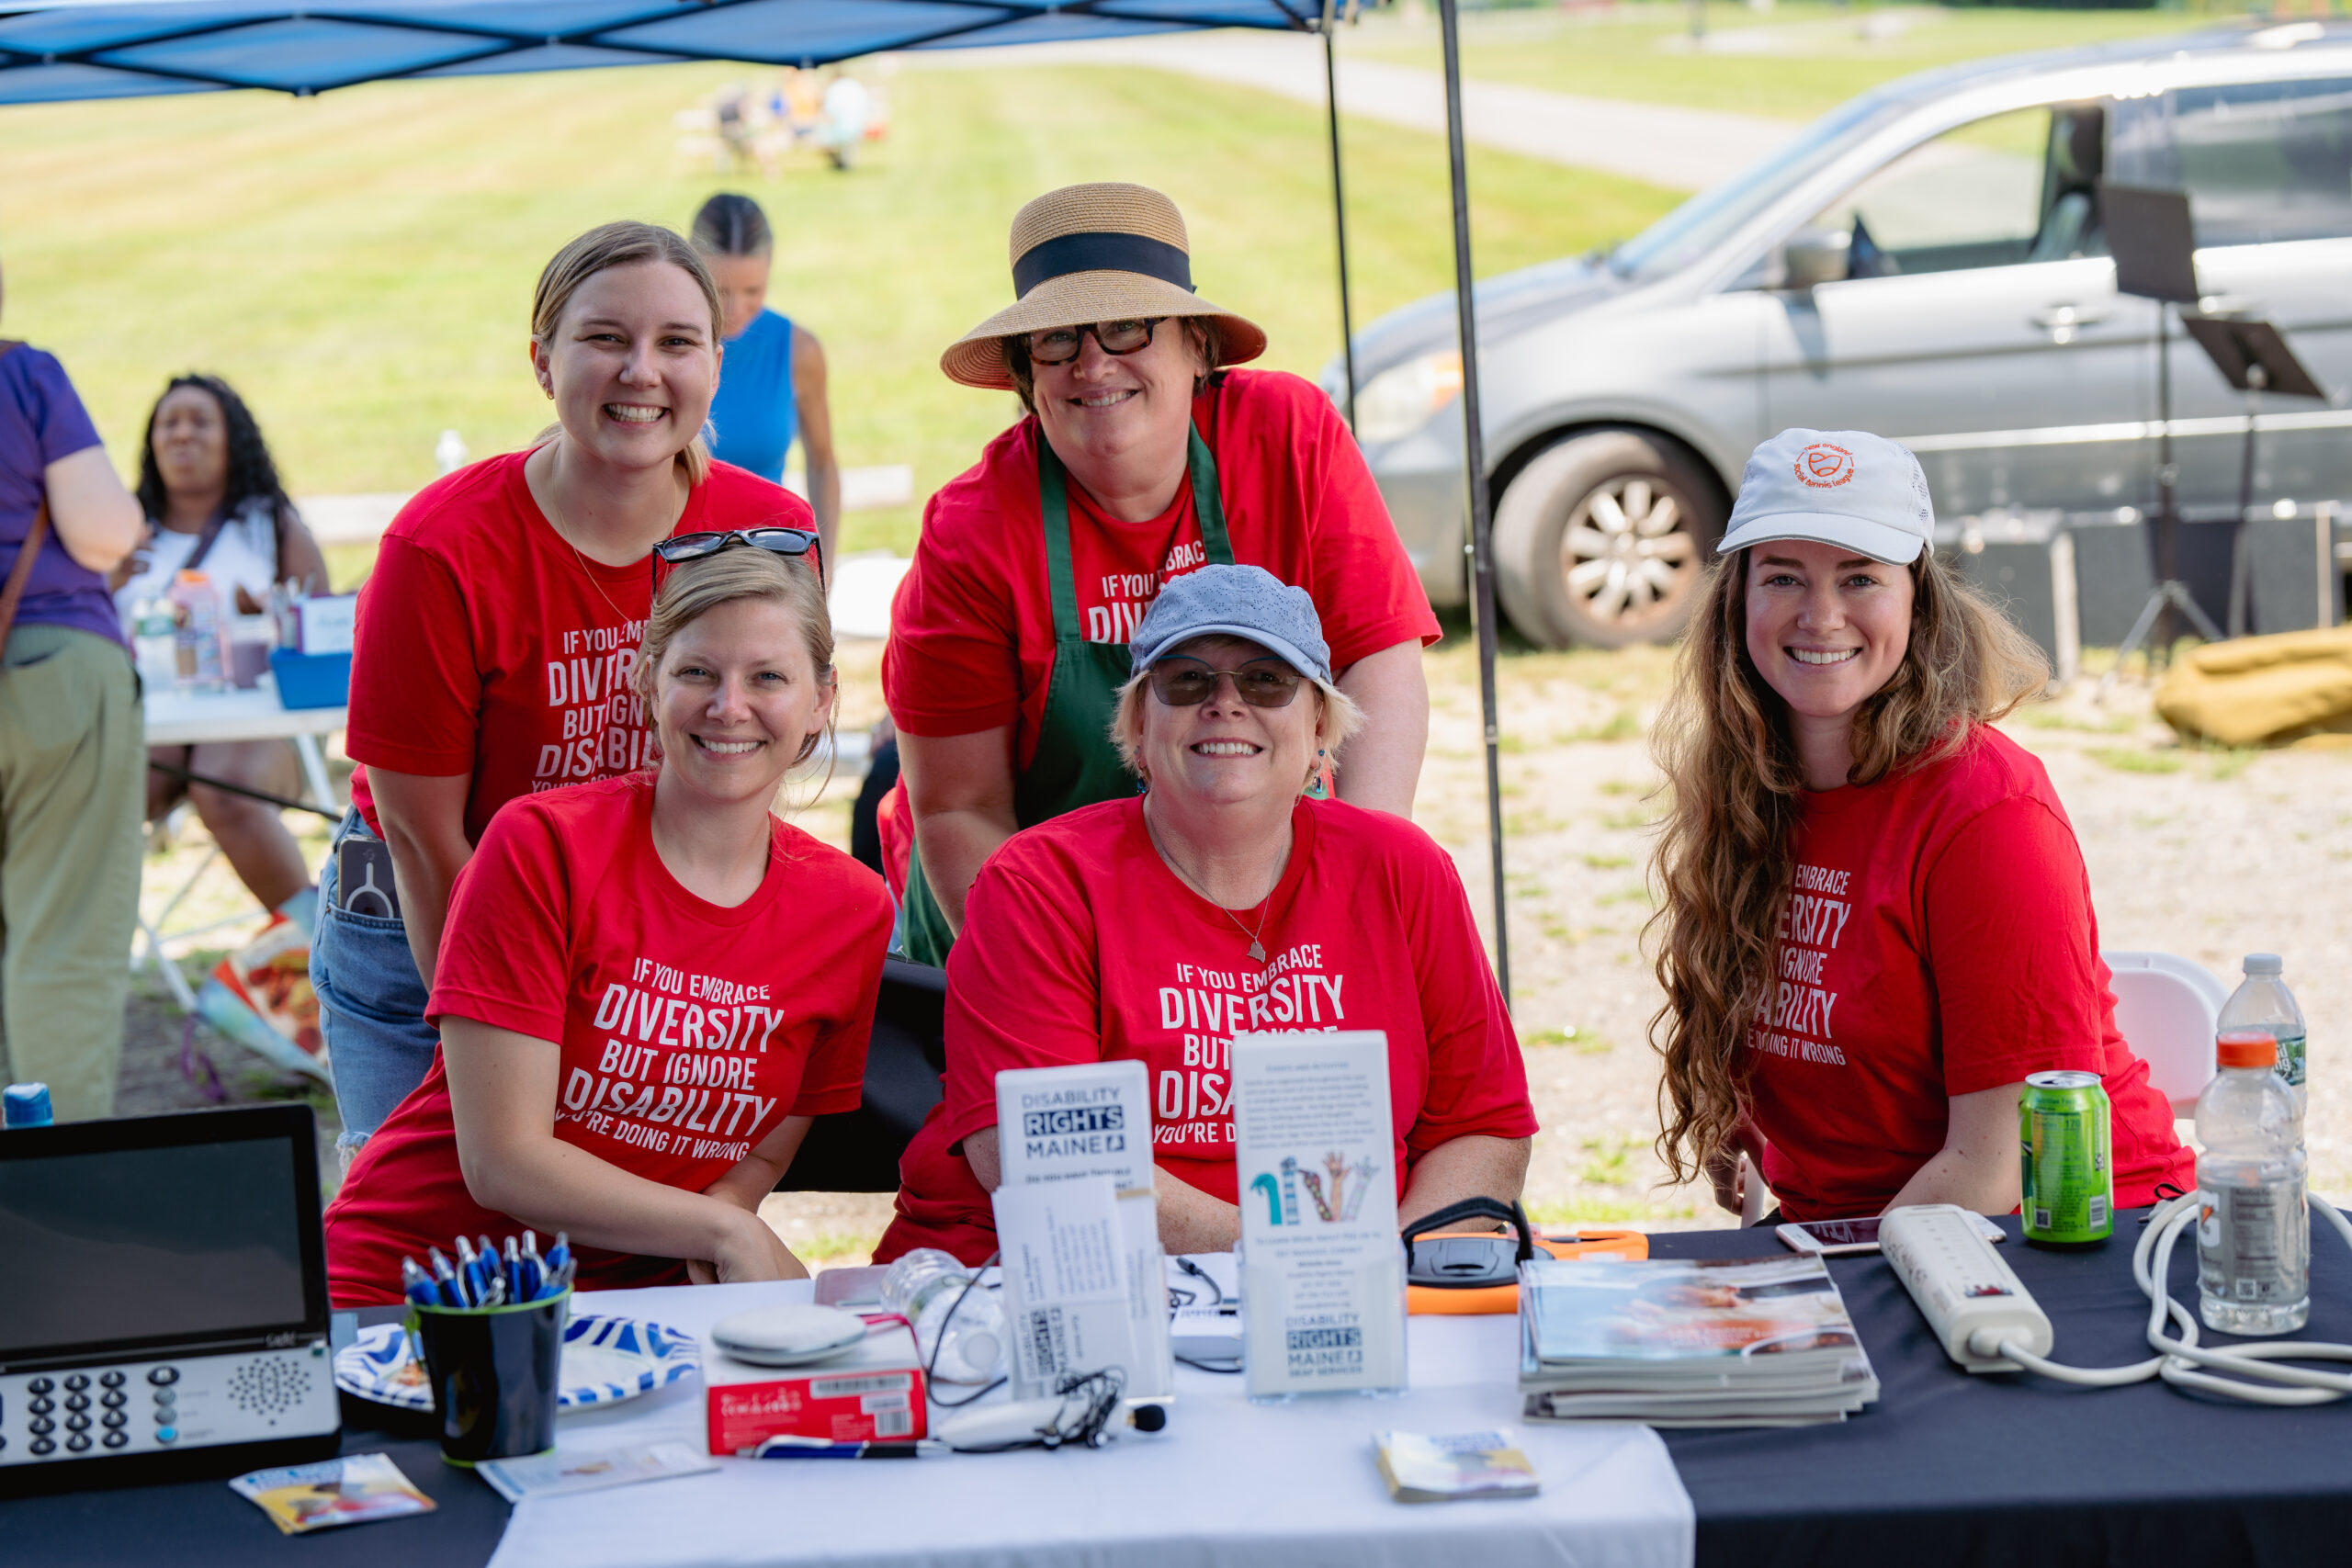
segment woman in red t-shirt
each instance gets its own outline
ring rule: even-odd
[[[996,1249],[989,1192],[999,1178],[994,1079],[999,1070],[1123,1059],[1141,1060],[1149,1078],[1161,1241],[1171,1253],[1230,1249],[1238,1235],[1228,1053],[1235,1033],[1343,1029],[1385,1031],[1400,1213],[1407,1222],[1468,1196],[1518,1197],[1535,1126],[1516,1039],[1451,860],[1403,818],[1301,794],[1361,716],[1337,685],[1311,599],[1257,567],[1212,566],[1170,581],[1134,635],[1131,676],[1117,695],[1115,745],[1148,793],[1078,809],[1013,836],[974,880],[970,920],[947,965],[945,1093],[903,1156],[897,1216],[875,1255],[884,1262],[919,1246],[941,1247],[975,1264]]]
[[[325,1219],[332,1296],[343,1306],[401,1300],[400,1260],[463,1235],[569,1231],[589,1288],[802,1277],[806,1272],[756,1212],[791,1161],[814,1116],[855,1109],[892,911],[878,877],[771,814],[779,784],[828,734],[835,694],[831,625],[815,572],[729,535],[712,555],[675,568],[650,620],[632,682],[662,744],[658,770],[521,797],[496,817],[456,884],[428,1015],[443,1040],[428,1076],[361,1150]]]
[[[965,897],[980,865],[1018,829],[1129,792],[1133,784],[1105,737],[1116,694],[1128,679],[1126,641],[1163,584],[1206,564],[1250,563],[1310,593],[1329,642],[1338,684],[1366,716],[1337,788],[1349,802],[1409,818],[1427,733],[1427,694],[1419,654],[1439,627],[1353,437],[1318,389],[1290,374],[1224,369],[1264,352],[1263,331],[1193,293],[1184,220],[1166,196],[1135,185],[1069,186],[1030,201],[1013,219],[1011,251],[1019,301],[975,328],[942,356],[942,370],[962,385],[1014,391],[1031,414],[990,443],[978,464],[932,498],[910,571],[897,594],[882,673],[904,783],[881,807],[885,863],[904,885],[908,954],[938,964],[966,923]]]
[[[1658,1016],[1668,1114],[1658,1146],[1678,1180],[1707,1171],[1724,1207],[1738,1210],[1735,1156],[1749,1152],[1790,1219],[1865,1216],[1896,1205],[1945,1202],[2002,1214],[2019,1203],[2018,1104],[2027,1075],[2054,1068],[2096,1072],[2110,1100],[2114,1192],[2118,1206],[2149,1205],[2159,1184],[2192,1185],[2192,1157],[2175,1137],[2170,1111],[2117,1031],[2082,854],[2041,764],[1991,725],[2047,683],[2047,665],[2030,642],[1933,555],[1930,496],[1919,464],[1905,448],[1868,434],[1786,430],[1750,458],[1707,601],[1684,646],[1676,694],[1660,731],[1660,764],[1674,791],[1657,860],[1666,894],[1657,973],[1669,999]]]
[[[615,222],[586,232],[557,253],[539,276],[532,312],[531,362],[560,423],[532,447],[449,473],[412,499],[388,530],[358,605],[346,750],[362,765],[321,878],[322,916],[311,964],[348,1155],[424,1077],[435,1042],[424,1016],[452,884],[500,806],[522,795],[633,772],[652,762],[651,736],[629,677],[650,604],[649,552],[663,537],[708,530],[814,526],[808,504],[779,487],[708,458],[699,439],[718,381],[721,352],[719,296],[700,257],[679,234],[648,223]]]

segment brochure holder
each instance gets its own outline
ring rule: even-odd
[[[1399,1393],[1407,1386],[1405,1260],[1397,1227],[1394,1143],[1385,1032],[1370,1032],[1237,1035],[1232,1043],[1237,1179],[1242,1215],[1241,1264],[1247,1394],[1254,1402],[1282,1402],[1305,1393]]]
[[[1046,1397],[1063,1376],[1118,1367],[1125,1398],[1164,1399],[1173,1393],[1173,1359],[1169,1332],[1164,1259],[1158,1234],[1148,1073],[1140,1062],[1131,1060],[1000,1072],[996,1079],[1001,1182],[993,1199],[1007,1318],[1013,1335],[1012,1397]]]

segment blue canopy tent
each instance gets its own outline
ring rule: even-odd
[[[0,6],[0,105],[247,89],[275,90],[300,96],[369,82],[698,62],[815,67],[886,51],[1014,45],[1227,28],[1320,32],[1325,41],[1335,207],[1339,217],[1340,285],[1351,421],[1354,387],[1332,41],[1341,0],[323,0],[297,6],[259,0],[40,0]],[[1455,0],[1439,0],[1443,43],[1476,615],[1483,700],[1497,953],[1505,995],[1510,987],[1499,795],[1489,506],[1480,419]],[[1352,20],[1358,0],[1345,0],[1344,16]]]

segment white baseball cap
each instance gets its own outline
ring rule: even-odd
[[[1928,486],[1917,458],[1904,446],[1867,432],[1826,432],[1792,427],[1758,445],[1748,460],[1729,524],[1717,549],[1723,555],[1762,542],[1788,539],[1811,540],[1845,547],[1886,564],[1909,564],[1932,545],[1934,516]]]

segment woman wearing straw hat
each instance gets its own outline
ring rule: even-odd
[[[1287,373],[1224,369],[1264,352],[1262,330],[1193,293],[1185,223],[1166,196],[1135,185],[1066,186],[1030,202],[1014,219],[1010,247],[1018,302],[983,322],[944,354],[942,369],[965,386],[1015,390],[1028,413],[930,502],[913,566],[898,595],[883,671],[885,694],[899,732],[904,792],[885,815],[892,863],[904,864],[907,952],[940,964],[962,926],[965,896],[982,863],[1016,830],[1135,789],[1108,735],[1116,694],[1129,678],[1127,642],[1165,581],[1209,564],[1255,564],[1311,595],[1329,639],[1339,686],[1367,717],[1333,783],[1352,804],[1408,815],[1426,740],[1427,696],[1419,654],[1439,627],[1353,439],[1317,389]]]

